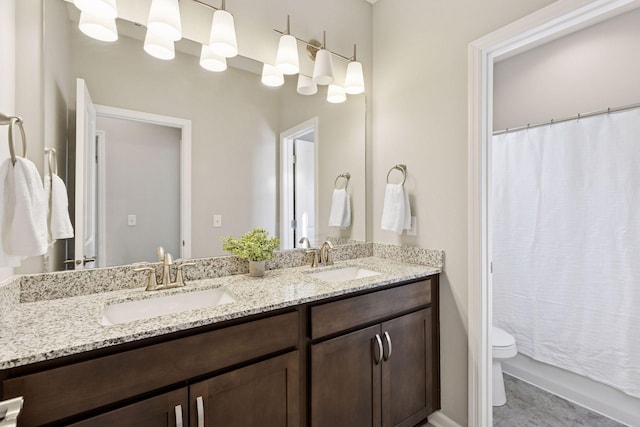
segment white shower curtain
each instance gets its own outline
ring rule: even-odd
[[[491,205],[493,248],[493,323],[513,334],[520,352],[537,360],[563,368],[617,388],[632,396],[640,397],[640,109],[587,118],[495,136],[492,147],[492,198]]]

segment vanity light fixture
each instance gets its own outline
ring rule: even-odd
[[[230,58],[238,55],[237,41],[233,16],[225,10],[225,0],[222,0],[222,7],[214,11],[210,36],[209,45],[212,51],[223,57]]]
[[[333,65],[331,53],[330,51],[326,49],[326,32],[323,32],[323,44],[316,54],[312,80],[317,84],[324,85],[328,85],[332,83],[334,79],[333,74]]]
[[[164,36],[163,34],[159,34],[149,30],[147,30],[144,43],[144,50],[150,55],[163,60],[172,60],[175,56],[175,48],[173,40]]]
[[[221,72],[226,70],[227,68],[226,58],[217,54],[211,50],[208,45],[203,44],[201,50],[200,61],[200,65],[204,68],[210,71],[217,72]]]
[[[282,72],[276,67],[272,65],[264,63],[263,67],[261,80],[264,85],[271,87],[278,87],[284,85],[284,76]]]
[[[178,0],[152,0],[147,23],[147,33],[151,32],[158,36],[172,41],[176,41],[182,39],[182,32],[180,12]]]
[[[346,94],[345,89],[341,86],[333,84],[328,85],[327,97],[327,101],[331,103],[342,103],[346,101]]]
[[[348,94],[359,94],[363,93],[365,89],[364,84],[363,72],[361,63],[357,61],[356,56],[356,46],[354,43],[354,53],[352,59],[349,63],[347,67],[345,82],[345,92]]]
[[[115,18],[111,18],[85,11],[80,11],[79,28],[81,32],[94,39],[106,42],[112,42],[117,40],[118,36]]]
[[[316,83],[312,79],[311,77],[301,74],[300,73],[298,77],[297,88],[297,92],[301,95],[307,96],[316,94],[318,90]]]
[[[280,37],[275,66],[286,75],[291,75],[299,73],[299,61],[297,43],[296,38],[290,34],[290,17],[288,14],[287,19],[287,27],[286,32]]]
[[[99,16],[104,18],[108,18],[115,19],[117,16],[117,11],[116,0],[73,0],[73,4],[80,10],[87,13],[91,14],[93,16]]]

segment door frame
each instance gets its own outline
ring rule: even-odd
[[[491,331],[492,321],[492,279],[490,265],[492,244],[490,234],[491,204],[490,196],[491,180],[491,142],[493,127],[493,62],[516,54],[638,7],[640,0],[560,0],[481,38],[469,44],[468,57],[468,249],[468,426],[492,426],[492,408],[491,404],[492,386],[492,374]]]
[[[192,125],[191,120],[180,118],[102,105],[95,103],[96,113],[97,116],[102,117],[114,118],[164,126],[180,129],[182,134],[180,146],[180,237],[182,241],[180,258],[186,259],[191,257],[191,168],[192,156],[191,152],[192,138]],[[104,203],[101,204],[102,208],[104,208]]]
[[[298,136],[308,133],[310,128],[314,129],[314,191],[314,202],[317,212],[318,200],[318,159],[319,123],[318,117],[314,117],[280,133],[280,172],[279,176],[280,180],[280,228],[279,235],[281,242],[289,242],[293,238],[290,223],[293,213],[293,202],[291,199],[289,190],[293,187],[294,177],[293,166],[291,160],[293,153],[293,142]],[[314,228],[318,231],[318,220],[317,215],[314,215]]]

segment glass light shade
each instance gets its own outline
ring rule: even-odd
[[[225,10],[216,10],[213,15],[213,19],[210,36],[209,46],[213,52],[224,57],[228,58],[236,56],[238,52],[234,21],[233,16]]]
[[[178,0],[152,0],[147,23],[147,28],[154,33],[158,34],[167,39],[174,41],[180,40],[182,36],[180,10]]]
[[[317,93],[318,89],[316,84],[311,77],[305,75],[299,74],[298,79],[297,88],[297,92],[302,95],[313,95]]]
[[[294,36],[288,35],[282,35],[279,42],[279,45],[276,57],[276,62],[275,66],[286,75],[291,75],[299,72],[299,62],[297,45],[297,41]]]
[[[118,36],[115,18],[108,18],[101,16],[92,14],[87,12],[81,11],[79,23],[79,29],[88,36],[101,41],[112,42],[117,40]]]
[[[74,5],[81,11],[106,18],[116,19],[117,15],[117,9],[115,0],[73,0]]]
[[[313,73],[313,80],[316,84],[325,85],[331,84],[334,80],[333,75],[333,64],[331,54],[328,50],[324,49],[317,50]]]
[[[206,45],[202,45],[200,59],[200,65],[204,68],[210,71],[217,72],[225,71],[227,68],[226,58],[219,55],[214,52]]]
[[[282,72],[274,66],[268,64],[264,64],[263,67],[261,80],[264,85],[272,87],[276,87],[280,86],[284,84],[284,76]]]
[[[364,85],[364,81],[362,67],[362,63],[355,61],[353,61],[348,64],[347,69],[345,83],[345,89],[346,93],[351,94],[359,94],[363,93],[365,89]]]
[[[175,58],[175,52],[174,41],[165,37],[161,34],[157,34],[149,30],[147,30],[144,43],[144,50],[150,55],[163,60],[169,60]]]
[[[346,101],[346,93],[344,88],[338,85],[330,84],[328,88],[327,97],[327,101],[331,103],[341,103]]]

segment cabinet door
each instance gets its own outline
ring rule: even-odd
[[[395,426],[412,426],[424,419],[433,411],[433,388],[434,384],[432,342],[431,308],[429,308],[382,323],[382,334],[384,346],[384,355],[382,365],[382,427]]]
[[[376,336],[380,331],[381,326],[377,325],[311,346],[311,423],[312,427],[361,426],[380,426],[380,366],[373,361],[380,358]]]
[[[300,425],[299,398],[299,353],[296,351],[261,362],[191,385],[189,393],[190,405],[190,425],[196,427],[296,427]]]
[[[187,427],[188,403],[188,391],[186,387],[141,401],[71,425],[74,427],[110,427],[114,426],[125,427],[138,427],[142,426],[149,427]]]

